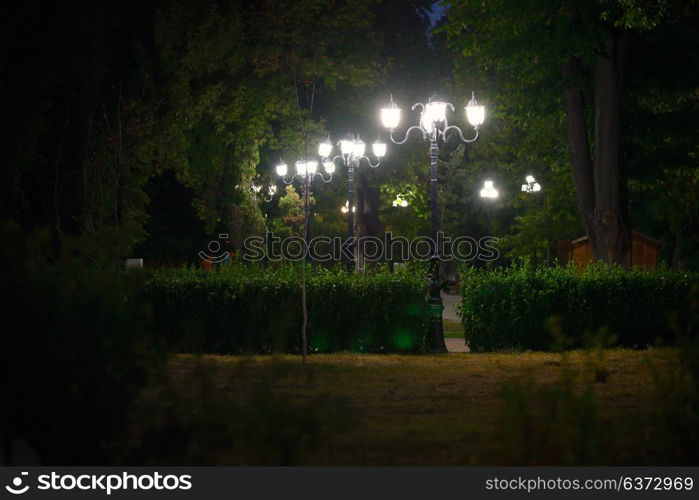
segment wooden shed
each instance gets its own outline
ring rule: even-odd
[[[632,266],[638,267],[648,271],[654,270],[657,264],[660,244],[658,240],[637,231],[632,231]],[[588,240],[587,235],[573,240],[557,240],[557,257],[559,265],[566,265],[571,261],[580,266],[587,266],[592,260],[592,250]]]

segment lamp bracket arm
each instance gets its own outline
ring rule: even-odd
[[[424,140],[426,137],[426,133],[422,127],[420,126],[414,125],[409,128],[406,132],[405,136],[403,140],[396,140],[393,136],[393,131],[391,130],[390,134],[390,138],[392,142],[398,145],[401,145],[405,143],[408,139],[410,134],[413,130],[417,130],[421,132]]]
[[[456,126],[449,126],[444,129],[445,130],[441,133],[445,141],[448,130],[453,130],[457,132],[460,139],[463,143],[470,143],[475,142],[478,138],[479,132],[476,128],[475,132],[475,136],[473,138],[469,139],[464,138],[463,134],[460,128]]]
[[[366,156],[362,156],[361,158],[366,160],[366,161],[372,169],[373,168],[377,168],[380,164],[380,160],[379,158],[376,164],[372,164],[371,160]]]

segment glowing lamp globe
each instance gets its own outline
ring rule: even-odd
[[[468,104],[465,108],[467,118],[470,124],[476,129],[484,122],[485,116],[485,106],[479,105],[475,98],[475,94],[472,94],[472,97]]]
[[[372,147],[373,153],[377,158],[381,158],[385,156],[387,148],[386,144],[380,141],[377,141],[373,143]]]
[[[401,109],[395,105],[391,97],[391,101],[388,108],[382,108],[380,113],[382,124],[387,128],[393,130],[399,125],[401,116]]]
[[[439,101],[428,102],[425,107],[424,114],[426,120],[428,120],[434,124],[444,122],[446,118],[446,113],[447,103]]]
[[[332,152],[332,144],[328,141],[324,141],[319,144],[318,149],[318,155],[322,158],[327,158]]]
[[[287,175],[288,171],[288,166],[284,163],[279,163],[275,168],[276,172],[278,176],[283,177]]]
[[[359,138],[354,141],[353,146],[352,152],[353,154],[356,158],[360,158],[364,155],[366,146],[364,142],[360,139]]]
[[[344,139],[340,141],[340,146],[341,152],[343,156],[349,156],[353,151],[354,145],[354,141],[350,139]]]
[[[486,180],[484,183],[484,188],[480,191],[480,195],[482,198],[493,199],[498,198],[499,194],[498,190],[494,188],[494,183],[490,180]]]

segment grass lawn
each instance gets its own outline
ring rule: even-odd
[[[445,338],[464,338],[464,328],[461,322],[444,319],[443,322],[443,330]]]
[[[509,380],[530,380],[538,387],[552,386],[562,373],[562,357],[552,353],[511,353],[424,355],[339,354],[311,355],[305,368],[296,356],[211,356],[177,355],[166,368],[174,382],[176,402],[164,402],[162,391],[148,391],[148,413],[160,407],[171,414],[182,401],[188,401],[185,420],[193,415],[210,434],[199,438],[193,430],[186,434],[211,443],[202,461],[220,463],[265,463],[379,465],[439,465],[505,463],[523,460],[504,452],[493,456],[492,450],[514,438],[526,440],[529,431],[509,422],[501,387]],[[605,350],[603,360],[595,362],[607,375],[595,383],[591,354],[579,351],[569,353],[564,365],[576,373],[574,387],[591,387],[596,401],[593,414],[602,421],[604,428],[615,429],[614,441],[622,451],[598,460],[615,463],[642,463],[646,460],[643,439],[657,396],[649,364],[664,370],[673,361],[672,349],[637,350]],[[590,436],[578,435],[579,422],[565,423],[588,410],[585,402],[564,403],[557,431],[574,446],[586,446]],[[556,463],[567,460],[548,448],[556,445],[533,445],[531,463]],[[197,462],[190,449],[205,446],[197,442],[190,444],[184,462]],[[551,425],[547,416],[540,425]]]

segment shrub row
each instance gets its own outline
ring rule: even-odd
[[[505,269],[488,270],[468,269],[462,273],[462,299],[461,314],[465,330],[465,337],[472,350],[485,351],[505,348],[547,350],[556,345],[563,347],[580,347],[591,337],[607,336],[616,345],[637,348],[655,344],[672,342],[681,329],[680,325],[690,308],[691,295],[696,293],[699,275],[695,273],[659,271],[649,273],[594,266],[584,269],[554,267],[536,268],[524,266]]]
[[[269,268],[236,265],[211,272],[189,269],[164,270],[155,274],[146,284],[144,289],[147,301],[151,303],[159,334],[170,350],[180,352],[232,353],[300,352],[301,343],[302,311],[301,306],[301,279],[299,269],[291,266]],[[365,275],[348,274],[340,269],[308,268],[308,335],[310,352],[330,352],[344,350],[363,352],[420,352],[425,349],[428,315],[425,298],[427,291],[426,281],[422,273],[407,269],[392,273],[387,270],[378,270]]]

